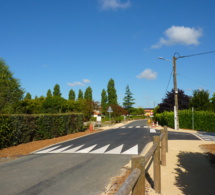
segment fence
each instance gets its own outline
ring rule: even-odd
[[[154,161],[153,165],[154,179],[154,189],[156,193],[161,193],[161,165],[166,167],[166,152],[168,152],[168,135],[167,126],[164,126],[164,129],[161,130],[161,132],[160,136],[154,136],[153,139],[153,145],[149,150],[144,156],[136,156],[132,157],[132,171],[119,190],[116,194],[117,195],[128,195],[132,190],[132,195],[145,195],[145,176],[147,171],[146,166],[151,158],[151,156],[153,161]],[[150,167],[150,162],[149,165]]]

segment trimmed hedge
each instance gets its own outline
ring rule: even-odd
[[[0,149],[20,144],[38,140],[48,139],[65,135],[81,131],[83,130],[83,122],[84,118],[83,114],[54,114],[50,115],[46,114],[47,115],[0,115]]]
[[[197,130],[202,130],[210,132],[215,132],[215,114],[214,112],[206,111],[194,111],[194,129]],[[191,110],[179,110],[179,127],[183,129],[192,129],[192,120],[193,114]],[[160,114],[156,114],[155,119],[161,126],[166,125],[172,128],[174,128],[174,112],[164,112]]]

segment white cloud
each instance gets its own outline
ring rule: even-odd
[[[121,9],[119,8],[124,9],[130,7],[130,0],[126,0],[125,2],[121,2],[121,0],[99,0],[100,5],[101,3],[101,8],[102,10],[115,9]]]
[[[83,79],[83,82],[85,83],[89,83],[92,82],[88,79]]]
[[[68,85],[73,87],[76,86],[84,86],[86,85],[80,82],[74,82],[72,83],[67,83]]]
[[[145,69],[144,71],[137,76],[137,78],[141,79],[145,79],[152,80],[157,78],[157,73],[153,71],[150,69]]]
[[[72,87],[77,86],[85,86],[87,82],[88,83],[92,82],[88,79],[83,79],[83,82],[78,82],[68,83],[66,84]]]
[[[203,34],[203,32],[201,28],[197,29],[188,27],[180,26],[173,26],[169,28],[164,32],[165,38],[162,37],[157,44],[153,45],[152,44],[152,48],[159,48],[163,46],[168,46],[180,44],[181,45],[199,45],[199,39]]]

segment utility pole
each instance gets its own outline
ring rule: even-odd
[[[178,108],[178,94],[177,79],[176,65],[176,61],[177,59],[174,55],[173,58],[173,76],[174,92],[174,104],[175,102],[174,111],[174,128],[175,130],[179,130],[179,123]]]

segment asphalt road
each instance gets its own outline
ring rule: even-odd
[[[55,145],[36,152],[30,155],[9,162],[1,163],[0,168],[1,177],[0,178],[0,195],[13,195],[17,194],[28,195],[33,195],[37,194],[46,195],[52,194],[53,195],[69,195],[73,194],[78,195],[99,195],[104,192],[110,178],[119,175],[121,167],[128,163],[131,157],[141,153],[147,143],[149,143],[154,135],[159,135],[159,131],[152,129],[146,128],[146,121],[143,120],[134,122],[120,128],[104,131],[77,139],[61,143]],[[169,132],[169,139],[198,139],[197,137],[191,134],[187,133]]]

